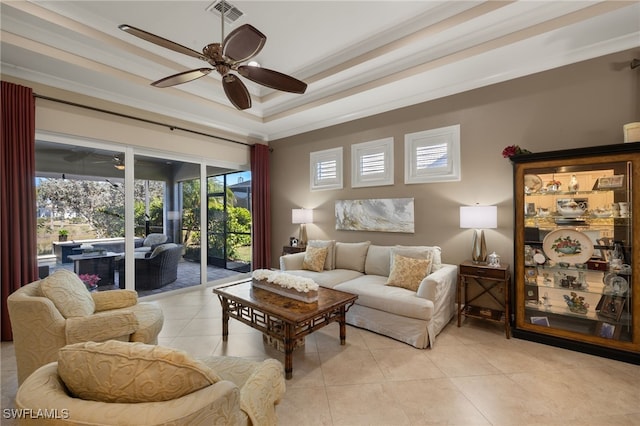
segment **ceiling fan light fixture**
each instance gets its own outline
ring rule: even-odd
[[[115,168],[121,171],[125,170],[125,166],[124,163],[116,163],[118,164],[114,164],[114,168]]]

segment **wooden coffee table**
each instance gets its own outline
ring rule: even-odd
[[[214,288],[213,292],[217,295],[222,305],[223,321],[222,325],[223,341],[228,341],[228,322],[230,317],[242,322],[267,335],[283,341],[285,350],[285,377],[289,380],[292,376],[292,358],[295,342],[299,339],[333,322],[340,322],[340,344],[344,346],[346,337],[346,324],[345,315],[347,311],[354,303],[358,296],[353,294],[321,287],[318,291],[318,301],[313,303],[306,303],[289,298],[258,288],[253,288],[250,281]]]

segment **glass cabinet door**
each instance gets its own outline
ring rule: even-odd
[[[640,167],[636,155],[616,155],[557,159],[515,163],[516,223],[515,247],[516,269],[515,289],[516,321],[515,328],[527,333],[549,336],[556,343],[562,339],[601,347],[634,352],[637,356],[640,341],[638,334],[638,319],[634,317],[634,308],[637,304],[634,288],[638,286],[638,255],[635,246],[639,229],[635,229],[633,188],[634,178]]]

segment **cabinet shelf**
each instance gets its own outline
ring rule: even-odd
[[[514,284],[513,297],[514,315],[513,336],[520,337],[640,364],[640,268],[626,269],[624,274],[617,273],[625,282],[608,275],[612,266],[611,259],[619,254],[623,264],[640,265],[640,218],[635,212],[640,212],[640,197],[631,197],[634,192],[633,184],[640,185],[640,143],[630,147],[623,144],[572,151],[550,152],[511,158],[514,164],[515,222],[514,245]],[[583,243],[583,251],[578,255],[563,253],[555,246],[543,243],[546,236],[561,229],[556,235],[566,235]],[[524,183],[560,181],[560,191],[528,191]],[[569,202],[579,205],[585,214],[572,218],[559,214]],[[588,306],[585,313],[570,311],[569,304],[573,306]],[[567,191],[569,182],[580,187],[575,191]],[[625,290],[611,293],[610,288]],[[595,214],[611,211],[611,215]],[[544,258],[533,256],[542,253]]]

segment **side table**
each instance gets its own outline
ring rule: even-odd
[[[291,254],[293,254],[306,251],[306,245],[305,247],[283,246],[282,255]]]
[[[506,337],[510,338],[509,288],[510,280],[509,264],[502,264],[498,267],[489,266],[485,263],[477,263],[467,260],[459,265],[457,296],[457,317],[458,327],[460,327],[462,315],[485,320],[504,323]],[[486,295],[497,303],[498,309],[483,307],[477,304],[479,297]],[[474,288],[475,292],[469,292],[469,288]]]

